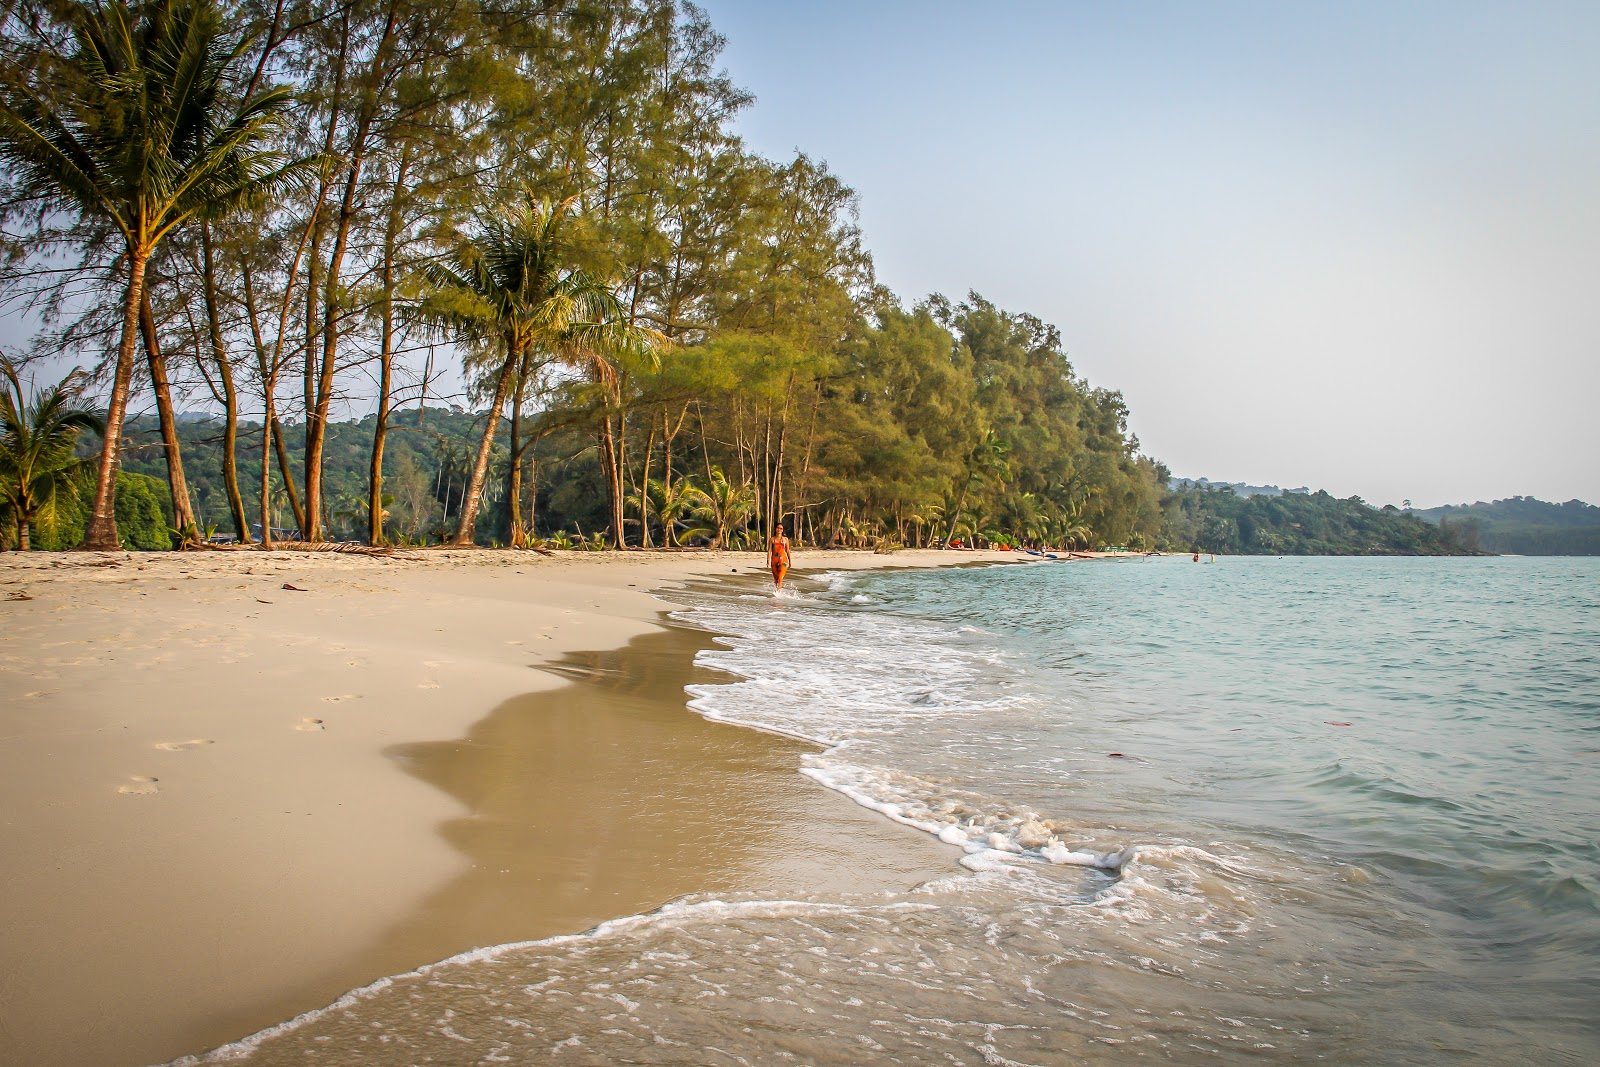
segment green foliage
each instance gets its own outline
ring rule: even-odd
[[[130,550],[162,551],[172,549],[170,496],[167,485],[160,479],[129,471],[119,471],[116,478],[114,502],[117,525],[123,548]],[[36,526],[33,547],[39,549],[62,550],[77,548],[83,541],[93,495],[92,473],[79,474],[76,491],[60,500],[51,521]]]
[[[1306,555],[1465,555],[1469,551],[1448,532],[1393,507],[1375,509],[1357,497],[1338,499],[1325,492],[1239,497],[1231,488],[1189,487],[1171,492],[1162,505],[1168,519],[1159,544],[1171,550],[1237,554]]]
[[[31,528],[38,525],[48,528],[56,524],[58,511],[74,505],[89,465],[74,455],[80,431],[102,432],[104,426],[96,414],[76,406],[88,381],[82,373],[74,370],[63,381],[29,395],[12,361],[0,355],[0,524],[9,528],[8,535],[22,548],[29,548]]]
[[[1528,497],[1513,497],[1504,500],[1441,507],[1412,513],[1445,529],[1467,547],[1491,552],[1530,555],[1600,555],[1600,508],[1574,499],[1558,505]]]

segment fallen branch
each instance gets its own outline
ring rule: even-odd
[[[274,541],[270,547],[270,551],[313,552],[331,552],[372,556],[393,556],[396,549],[389,546],[371,546],[356,542],[326,542]]]

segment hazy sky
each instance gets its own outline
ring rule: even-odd
[[[908,301],[974,289],[1009,310],[1030,311],[1060,326],[1076,368],[1094,383],[1124,390],[1144,449],[1184,475],[1320,488],[1377,502],[1435,504],[1524,494],[1600,500],[1600,4],[1342,3],[986,3],[709,0],[703,5],[728,40],[726,68],[759,98],[739,124],[752,147],[778,157],[799,148],[825,161],[860,192],[863,226],[882,280]]]
[[[909,303],[937,290],[957,299],[974,289],[1008,310],[1029,311],[1059,326],[1078,372],[1126,394],[1143,448],[1182,475],[1318,488],[1379,502],[1434,504],[1521,495],[1600,500],[1600,3],[1150,3],[708,0],[704,6],[729,43],[723,59],[734,80],[758,95],[739,127],[753,148],[782,159],[798,148],[824,160],[860,193],[863,227],[881,279]],[[21,346],[29,324],[0,318],[0,343]]]

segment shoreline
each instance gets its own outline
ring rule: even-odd
[[[625,840],[614,868],[598,874],[576,910],[546,903],[486,919],[479,905],[497,892],[491,884],[469,891],[470,936],[446,900],[477,869],[458,832],[485,822],[463,791],[408,773],[394,755],[408,746],[506,751],[472,732],[521,700],[546,708],[572,685],[552,669],[581,652],[638,665],[646,636],[691,632],[662,624],[673,584],[764,571],[759,553],[564,554],[556,557],[476,550],[394,558],[294,553],[0,554],[0,708],[0,780],[7,814],[0,828],[10,863],[0,894],[13,923],[0,956],[0,1058],[38,1064],[158,1062],[223,1044],[329,1002],[349,989],[478,947],[462,937],[516,940],[573,932],[698,891],[777,890],[787,878],[820,876],[769,862],[794,848],[767,848],[767,874],[715,885],[707,858],[647,886]],[[734,747],[766,769],[743,778],[771,801],[777,783],[824,798],[825,815],[904,853],[896,878],[923,871],[930,844],[795,774],[794,744],[687,713],[680,682],[631,699],[665,718],[662,736],[737,731]],[[805,572],[1018,561],[1013,553],[802,553]],[[585,818],[624,829],[640,815],[600,802]],[[582,771],[590,741],[570,740],[559,763]],[[529,845],[502,839],[502,857]]]

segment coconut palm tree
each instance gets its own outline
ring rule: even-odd
[[[528,352],[543,353],[582,371],[593,380],[602,380],[615,373],[612,360],[635,354],[648,357],[662,340],[658,333],[631,325],[613,287],[604,279],[578,266],[586,259],[583,227],[573,213],[576,196],[557,203],[529,196],[499,214],[479,218],[477,236],[440,262],[425,265],[423,275],[430,288],[419,311],[424,321],[450,331],[474,353],[492,387],[490,408],[470,477],[453,544],[469,546],[500,415],[517,369]]]
[[[942,547],[947,548],[963,515],[968,495],[975,481],[1004,480],[1010,476],[1010,467],[1007,458],[1009,446],[991,428],[967,456],[967,475],[959,497],[948,514],[951,520]],[[973,533],[980,532],[972,528]]]
[[[702,497],[689,478],[684,477],[668,482],[649,478],[644,489],[629,496],[626,501],[627,505],[639,509],[646,520],[654,518],[661,528],[664,547],[678,547],[678,523],[691,514]]]
[[[707,485],[693,485],[686,494],[691,516],[700,522],[701,526],[686,532],[684,536],[705,536],[713,549],[729,547],[748,521],[754,509],[756,497],[755,487],[748,483],[737,485],[732,484],[720,467],[712,467]]]
[[[0,356],[0,448],[0,502],[15,523],[19,549],[26,551],[30,549],[30,527],[36,522],[51,520],[57,499],[64,493],[76,495],[78,476],[92,466],[92,461],[77,459],[74,450],[80,430],[104,431],[103,423],[94,412],[76,406],[89,379],[76,369],[55,386],[35,392],[30,402],[14,364]]]
[[[290,103],[287,88],[268,88],[242,100],[230,99],[229,70],[251,41],[228,34],[216,0],[157,0],[132,6],[120,0],[68,2],[55,9],[60,21],[38,28],[31,73],[0,82],[0,156],[23,191],[45,209],[69,212],[108,228],[120,237],[127,278],[120,335],[94,503],[84,547],[105,550],[119,548],[112,498],[120,437],[132,375],[146,265],[163,240],[196,218],[219,218],[255,198],[280,190],[312,165],[312,160],[291,161],[263,147]]]

